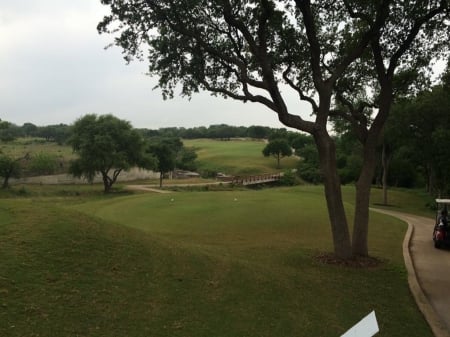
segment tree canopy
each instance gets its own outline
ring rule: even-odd
[[[280,168],[280,160],[284,157],[293,155],[292,154],[292,149],[287,140],[282,138],[278,138],[278,139],[271,140],[264,148],[262,152],[265,157],[272,156],[276,158],[277,162],[277,168]]]
[[[435,86],[430,90],[421,91],[417,96],[400,101],[395,104],[389,125],[388,131],[394,129],[390,133],[389,141],[392,146],[392,152],[396,155],[401,154],[404,149],[408,148],[408,161],[414,164],[424,174],[428,189],[430,193],[436,196],[447,196],[450,192],[450,177],[448,169],[448,154],[450,146],[450,136],[449,132],[450,124],[450,91],[445,89],[445,83]]]
[[[138,132],[134,130],[129,122],[117,118],[111,115],[104,115],[98,116],[94,114],[89,114],[82,117],[75,122],[72,127],[71,137],[69,141],[72,146],[73,150],[79,157],[71,163],[70,172],[77,177],[84,177],[92,182],[97,173],[101,175],[104,186],[104,191],[109,192],[121,172],[135,166],[146,168],[154,168],[155,162],[151,156],[145,154],[145,142]]]
[[[175,170],[176,161],[178,152],[184,147],[180,139],[176,138],[158,138],[151,140],[146,150],[150,153],[157,159],[157,163],[156,167],[160,175],[160,187],[162,187],[163,177],[165,173]]]
[[[406,86],[400,84],[425,70],[432,57],[438,56],[448,49],[449,31],[449,6],[447,0],[415,0],[411,1],[377,0],[331,0],[317,1],[305,0],[283,1],[259,0],[184,1],[102,0],[112,10],[98,26],[99,31],[115,34],[115,43],[123,48],[128,61],[135,57],[143,58],[142,45],[147,48],[145,55],[149,60],[149,74],[159,76],[159,84],[164,98],[173,97],[175,89],[179,87],[182,95],[189,96],[201,90],[242,101],[259,103],[275,112],[282,124],[311,134],[317,146],[336,255],[342,258],[349,258],[353,255],[368,255],[367,243],[370,187],[376,164],[375,155],[380,135],[389,113],[394,95]],[[363,163],[356,186],[356,205],[352,241],[343,203],[337,164],[335,143],[328,130],[330,119],[333,115],[345,119],[355,131],[363,147]],[[289,109],[284,93],[289,88],[310,105],[313,113],[312,121]],[[339,102],[341,109],[334,109],[333,101]]]
[[[11,156],[6,154],[0,153],[0,177],[4,177],[3,178],[2,188],[9,188],[9,178],[19,178],[21,174],[21,160],[25,158],[14,158]]]

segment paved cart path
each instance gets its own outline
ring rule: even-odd
[[[433,219],[397,212],[377,209],[376,211],[394,216],[408,223],[409,227],[403,246],[403,252],[406,266],[408,270],[408,279],[411,290],[420,309],[429,323],[436,337],[450,337],[450,249],[435,249],[432,239],[432,235],[434,224]]]

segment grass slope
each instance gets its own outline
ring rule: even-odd
[[[199,171],[220,172],[232,175],[247,175],[269,173],[280,171],[276,166],[276,159],[272,157],[264,157],[262,151],[266,144],[262,141],[252,140],[236,140],[224,141],[208,139],[197,139],[195,140],[183,140],[184,145],[195,149],[198,156],[197,160]],[[44,153],[53,156],[59,163],[63,163],[66,168],[69,161],[75,158],[71,147],[67,145],[58,145],[53,142],[46,142],[42,139],[26,138],[20,138],[12,142],[0,144],[0,152],[10,155],[16,158],[22,157],[29,153],[32,157],[40,153]],[[296,168],[298,160],[296,157],[289,157],[281,159],[281,170]]]
[[[371,216],[370,239],[371,254],[385,261],[379,268],[357,269],[324,265],[314,258],[319,252],[332,249],[321,187],[302,187],[254,191],[184,192],[166,195],[146,194],[114,197],[110,196],[23,198],[0,199],[0,336],[230,336],[339,336],[371,310],[376,311],[381,330],[377,336],[433,336],[409,293],[400,245],[407,226],[393,218],[375,214]],[[395,200],[402,203],[412,198],[398,193]],[[354,189],[344,188],[346,198],[351,198]],[[348,213],[352,214],[352,205],[347,204]]]
[[[0,143],[0,152],[10,155],[15,158],[21,157],[27,154],[33,156],[39,153],[44,153],[52,155],[64,161],[68,161],[75,157],[72,150],[70,146],[66,145],[59,145],[54,142],[47,142],[42,139],[38,138],[19,138],[11,142],[5,143]]]
[[[214,172],[221,172],[231,175],[247,175],[269,173],[280,171],[276,167],[276,159],[272,157],[264,157],[262,151],[266,144],[262,141],[242,140],[236,140],[224,141],[205,139],[200,139],[196,140],[183,140],[185,146],[195,148],[198,156],[198,165],[200,171],[208,170]],[[298,159],[294,157],[289,157],[281,159],[281,169],[291,169],[296,167]]]

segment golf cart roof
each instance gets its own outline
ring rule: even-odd
[[[446,204],[450,205],[450,199],[436,199],[436,203],[441,204]]]

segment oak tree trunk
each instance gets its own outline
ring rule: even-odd
[[[363,143],[363,165],[356,186],[354,224],[353,222],[352,251],[354,256],[368,256],[368,232],[369,216],[370,196],[371,186],[375,171],[376,163],[376,149],[385,123],[392,103],[392,92],[391,83],[387,83],[381,90],[379,111],[377,117],[374,121]]]
[[[320,164],[324,181],[324,186],[329,218],[331,225],[334,247],[334,252],[337,258],[348,259],[352,257],[352,252],[347,220],[342,199],[342,195],[340,179],[337,173],[336,152],[335,144],[332,138],[325,131],[315,134],[315,140],[319,152]]]
[[[101,175],[102,173],[102,179],[104,186],[104,193],[109,193],[111,189],[112,185],[111,179],[108,176],[108,172],[103,172],[102,170]]]
[[[354,256],[368,256],[368,232],[369,212],[370,198],[371,184],[374,172],[374,161],[375,154],[365,155],[364,165],[363,165],[360,176],[356,184],[354,221],[352,241],[352,252]],[[373,157],[373,159],[368,159],[369,155]],[[371,162],[365,162],[369,160]],[[375,149],[373,149],[374,153]]]

